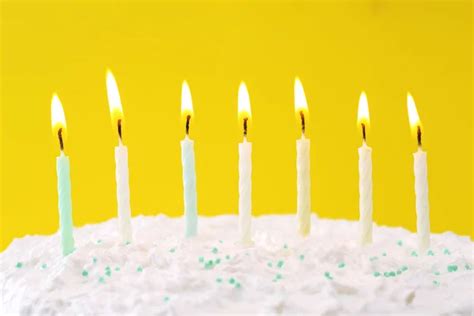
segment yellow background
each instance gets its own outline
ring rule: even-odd
[[[409,130],[406,106],[406,91],[413,93],[425,129],[424,144],[428,153],[432,232],[451,231],[473,237],[472,204],[472,14],[470,1],[412,2],[379,1],[361,2],[228,2],[150,3],[65,1],[37,2],[1,1],[1,90],[2,184],[1,224],[2,250],[13,238],[29,234],[50,234],[58,229],[55,161],[58,151],[57,139],[51,134],[50,105],[52,93],[57,92],[62,100],[68,125],[67,153],[71,160],[73,215],[75,226],[103,221],[116,216],[114,154],[117,137],[111,125],[105,87],[105,69],[110,66],[118,82],[125,114],[124,139],[129,148],[132,215],[183,214],[180,144],[185,128],[180,117],[180,92],[182,79],[189,80],[196,116],[191,125],[191,135],[195,141],[199,213],[203,215],[237,213],[238,187],[238,143],[241,139],[241,127],[237,125],[237,94],[239,81],[245,80],[250,93],[253,118],[248,134],[253,144],[253,214],[294,213],[296,205],[295,140],[299,134],[293,103],[293,81],[296,74],[301,78],[308,99],[310,116],[306,131],[311,139],[312,207],[322,217],[358,219],[358,188],[357,149],[361,143],[361,134],[356,125],[357,104],[361,89],[367,92],[372,125],[368,133],[368,142],[373,148],[374,218],[377,223],[414,229],[416,220],[412,153],[416,150],[416,143]]]

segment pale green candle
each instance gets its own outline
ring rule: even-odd
[[[60,230],[62,251],[65,256],[73,252],[74,248],[73,228],[71,196],[70,173],[70,166],[69,159],[62,151],[61,154],[56,160],[58,187],[58,201],[60,220]]]
[[[58,137],[61,153],[59,157],[57,157],[56,162],[58,193],[58,202],[60,222],[60,231],[62,251],[63,255],[65,256],[73,252],[74,248],[72,213],[70,174],[70,167],[69,158],[64,153],[64,141],[66,129],[66,123],[63,109],[60,101],[57,95],[53,95],[51,108],[53,133]]]
[[[182,114],[186,119],[186,137],[181,141],[183,177],[184,204],[185,230],[185,237],[191,237],[196,236],[198,231],[198,214],[197,205],[196,182],[194,148],[194,142],[189,137],[189,126],[191,118],[193,115],[192,99],[189,87],[185,80],[182,85]]]

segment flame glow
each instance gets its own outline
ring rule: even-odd
[[[192,98],[189,86],[187,82],[183,81],[182,85],[181,98],[181,113],[183,117],[184,118],[186,118],[189,114],[192,118],[193,114],[193,109]]]
[[[308,107],[306,98],[304,90],[301,82],[299,78],[297,77],[295,78],[294,87],[294,100],[295,110],[297,114],[301,112],[301,111],[305,114],[309,113],[308,112]]]
[[[358,117],[357,121],[358,125],[363,124],[367,126],[370,124],[370,119],[368,105],[367,97],[365,92],[363,91],[360,96],[359,100],[358,111]]]
[[[409,120],[410,125],[413,132],[415,132],[419,126],[421,129],[421,124],[419,116],[416,107],[415,102],[411,94],[409,92],[407,95],[407,105]]]
[[[119,120],[123,120],[123,111],[120,96],[115,78],[110,70],[108,70],[106,75],[106,79],[107,93],[110,111],[112,122],[115,126]]]
[[[57,135],[59,129],[62,129],[63,134],[65,137],[66,127],[66,123],[64,111],[60,100],[57,94],[53,94],[51,105],[51,112],[52,128],[53,134]]]
[[[239,120],[242,120],[246,118],[249,119],[251,118],[251,114],[250,101],[249,94],[246,86],[244,82],[241,82],[238,93],[238,114]]]

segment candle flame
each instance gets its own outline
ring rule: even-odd
[[[412,130],[412,132],[416,132],[419,127],[421,130],[421,124],[419,116],[416,107],[415,102],[411,94],[409,92],[407,95],[407,105],[409,120],[410,126]]]
[[[123,119],[123,111],[120,96],[115,78],[110,70],[107,70],[106,79],[107,93],[112,123],[117,126],[118,121]]]
[[[239,87],[238,96],[238,114],[239,120],[249,119],[251,118],[251,114],[250,101],[249,94],[246,86],[244,82],[241,82]]]
[[[357,121],[358,125],[365,124],[363,125],[368,126],[370,123],[370,119],[368,106],[368,102],[366,94],[363,90],[362,92],[359,99],[358,112],[358,119]]]
[[[308,107],[306,98],[304,90],[301,82],[299,78],[297,77],[296,76],[294,83],[294,100],[295,110],[298,115],[302,112],[305,114],[309,113],[308,112]]]
[[[188,115],[192,117],[194,113],[193,112],[193,108],[191,92],[188,84],[187,81],[183,81],[182,85],[181,98],[181,113],[183,118],[186,118]]]
[[[57,94],[53,94],[51,105],[51,110],[52,130],[54,135],[57,135],[59,130],[62,129],[63,137],[65,136],[66,128],[66,123],[64,111],[60,100]]]

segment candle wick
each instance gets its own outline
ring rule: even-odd
[[[120,119],[118,119],[117,124],[119,138],[120,144],[122,141],[122,120]]]
[[[304,136],[305,132],[305,121],[304,112],[302,111],[300,111],[301,125],[302,129],[302,133]]]
[[[65,151],[64,150],[64,145],[62,132],[62,128],[59,128],[58,133],[58,135],[60,147],[61,152]]]
[[[421,148],[422,146],[422,133],[421,128],[418,124],[417,129],[417,137],[418,147]]]
[[[248,125],[247,127],[248,119],[249,118],[244,118],[243,121],[243,134],[245,139],[247,135],[247,131]]]
[[[189,130],[191,115],[188,114],[186,117],[186,125],[185,127],[186,131],[186,135],[189,135]]]
[[[364,123],[361,123],[362,131],[363,141],[366,142],[366,127]]]

